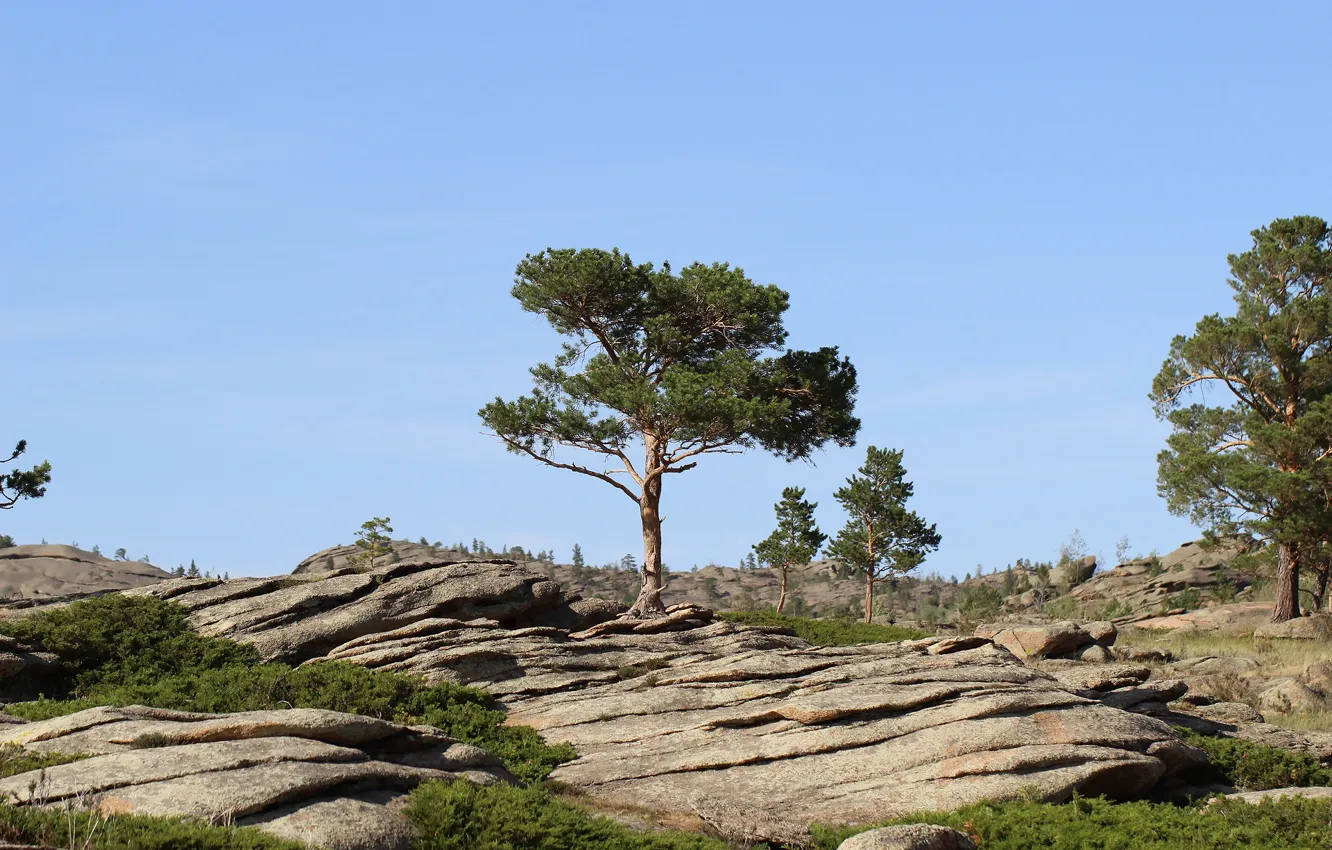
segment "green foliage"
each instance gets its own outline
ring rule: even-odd
[[[1195,610],[1201,606],[1202,598],[1199,589],[1188,587],[1177,594],[1167,595],[1162,601],[1161,606],[1163,610],[1183,609],[1187,611]]]
[[[33,843],[48,847],[66,847],[84,850],[302,850],[303,844],[286,841],[264,834],[255,829],[208,825],[194,821],[127,815],[103,816],[88,812],[49,810],[0,802],[0,843],[13,842]]]
[[[71,669],[73,700],[46,699],[8,705],[5,711],[32,720],[64,715],[97,705],[141,704],[164,708],[218,713],[291,707],[328,709],[409,723],[433,724],[454,737],[483,747],[506,761],[510,771],[526,781],[543,779],[555,766],[576,756],[570,747],[546,745],[530,727],[504,726],[505,714],[485,692],[449,684],[428,686],[418,679],[343,662],[327,662],[293,668],[283,664],[255,664],[253,649],[223,639],[198,637],[188,628],[182,607],[153,598],[116,595],[87,600],[5,625],[6,632],[61,656],[63,666]]]
[[[584,850],[727,850],[722,842],[691,833],[669,832],[641,832],[603,817],[596,816],[571,803],[554,798],[546,789],[537,786],[523,788],[501,785],[485,787],[461,780],[452,782],[428,782],[415,789],[405,813],[421,835],[416,846],[421,850]]]
[[[1332,845],[1332,801],[1288,797],[1253,805],[1222,798],[1212,803],[1186,807],[1146,802],[1115,803],[1101,798],[1077,798],[1063,805],[1024,801],[972,805],[953,812],[928,812],[914,814],[888,823],[932,823],[951,827],[972,835],[984,850],[1030,850],[1034,848],[1058,848],[1069,850],[1299,850],[1322,850]],[[818,850],[833,850],[848,837],[873,827],[815,827],[813,831]]]
[[[10,509],[22,498],[39,498],[45,495],[45,485],[51,482],[51,464],[45,461],[29,470],[16,470],[6,473],[0,473],[0,509]],[[10,463],[25,453],[27,448],[26,440],[19,440],[11,456],[6,459],[0,458],[0,464]]]
[[[798,487],[788,487],[783,489],[781,501],[774,505],[778,527],[765,539],[754,546],[749,556],[749,568],[757,567],[756,560],[778,571],[781,575],[782,595],[778,607],[779,614],[784,607],[788,572],[791,567],[808,563],[827,539],[814,522],[814,511],[818,505],[804,500],[805,489]]]
[[[376,559],[391,552],[391,534],[393,530],[389,524],[391,517],[375,517],[363,523],[356,535],[355,545],[360,551],[348,557],[349,564],[362,564],[374,568]]]
[[[199,636],[188,628],[185,609],[152,597],[132,597],[117,594],[77,601],[64,608],[48,610],[20,620],[4,623],[3,629],[6,634],[60,656],[61,694],[83,695],[98,687],[152,683],[161,677],[253,661],[257,655],[252,648],[226,640]]]
[[[917,567],[928,553],[937,549],[942,540],[934,524],[927,525],[915,512],[907,510],[906,503],[914,493],[914,484],[905,480],[902,451],[880,449],[870,445],[865,463],[833,495],[850,516],[846,525],[829,545],[829,554],[859,572],[877,579],[890,574],[901,575]]]
[[[1218,779],[1247,792],[1287,787],[1332,786],[1332,769],[1325,767],[1314,757],[1240,739],[1205,736],[1183,727],[1175,727],[1185,742],[1206,751],[1211,765],[1202,779]]]
[[[892,625],[868,624],[848,619],[809,619],[778,614],[773,610],[721,612],[717,616],[721,619],[740,624],[762,627],[787,629],[815,646],[848,646],[875,643],[891,643],[927,637],[927,633],[918,630]]]
[[[572,550],[571,561],[573,567],[577,569],[581,569],[585,566],[585,562],[581,547],[578,543],[575,543]]]
[[[958,609],[959,613],[968,619],[975,620],[981,620],[998,616],[1003,611],[1003,597],[998,589],[985,585],[980,585],[967,590],[963,600]]]
[[[44,753],[30,751],[19,745],[13,744],[0,744],[0,779],[35,770],[78,761],[87,757],[82,755],[70,755],[52,752]]]

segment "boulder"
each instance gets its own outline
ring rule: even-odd
[[[979,627],[975,632],[977,636],[989,638],[996,644],[1005,648],[1019,658],[1051,658],[1071,655],[1094,641],[1092,637],[1071,620],[1045,625],[1010,625],[998,624]]]
[[[1108,664],[1114,661],[1114,657],[1106,647],[1099,644],[1093,644],[1081,650],[1080,650],[1077,656],[1083,662],[1098,664]]]
[[[1226,794],[1228,798],[1240,800],[1247,803],[1256,804],[1265,800],[1286,797],[1297,797],[1307,799],[1332,799],[1332,788],[1326,787],[1290,787],[1260,791],[1244,792]]]
[[[1326,710],[1327,702],[1323,695],[1304,684],[1294,680],[1286,680],[1278,683],[1260,693],[1257,700],[1259,711],[1277,714],[1286,714],[1312,712]]]
[[[853,836],[840,844],[837,850],[976,850],[977,845],[968,835],[951,828],[928,824],[912,824],[874,829]]]
[[[1095,621],[1080,625],[1081,629],[1090,637],[1092,641],[1104,647],[1111,647],[1115,642],[1118,635],[1117,627],[1110,621]]]
[[[1320,613],[1301,617],[1280,623],[1267,623],[1254,631],[1254,638],[1296,640],[1312,640],[1325,641],[1332,637],[1332,614]]]
[[[404,795],[423,780],[466,778],[486,785],[511,779],[499,760],[479,748],[453,740],[432,727],[415,727],[331,711],[304,709],[213,715],[134,707],[98,707],[55,719],[0,728],[0,743],[18,744],[35,751],[91,754],[91,758],[0,779],[0,796],[21,805],[57,807],[89,800],[102,814],[127,813],[233,822],[330,850],[405,850],[414,836],[400,809]]]

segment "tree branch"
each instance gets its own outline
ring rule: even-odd
[[[527,446],[502,435],[496,435],[513,450],[523,453],[547,465],[557,468],[578,472],[604,481],[622,492],[636,504],[640,503],[640,497],[624,484],[612,478],[608,473],[598,472],[578,465],[559,462],[547,457]],[[638,476],[631,472],[637,481]]]

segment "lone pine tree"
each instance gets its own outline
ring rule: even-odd
[[[373,567],[377,558],[390,552],[391,534],[393,530],[389,524],[391,517],[375,517],[363,523],[356,535],[355,545],[360,551],[349,556],[348,561],[354,564],[363,564]]]
[[[1234,316],[1203,316],[1191,336],[1177,335],[1149,394],[1158,415],[1174,429],[1158,459],[1158,489],[1173,513],[1185,515],[1216,533],[1246,532],[1271,542],[1277,558],[1273,622],[1299,617],[1299,582],[1302,554],[1327,541],[1332,524],[1328,495],[1332,478],[1332,292],[1332,235],[1325,220],[1306,216],[1279,220],[1252,232],[1252,249],[1228,258],[1236,308]],[[1217,398],[1226,404],[1185,403],[1185,398],[1210,385],[1227,391]]]
[[[934,524],[928,524],[919,516],[905,507],[914,492],[914,484],[905,480],[902,451],[881,449],[869,446],[865,463],[833,496],[849,514],[849,520],[828,547],[828,553],[865,579],[864,623],[872,622],[874,587],[878,581],[902,576],[920,564],[928,553],[937,549],[942,539]]]
[[[783,613],[787,597],[788,572],[791,567],[808,563],[827,539],[814,522],[814,511],[818,505],[804,500],[805,489],[797,487],[788,487],[783,489],[781,501],[774,505],[778,527],[765,539],[753,548],[758,560],[778,572],[780,579],[780,592],[776,612]]]
[[[567,340],[553,362],[532,367],[533,392],[509,402],[499,397],[478,412],[483,422],[512,451],[553,467],[600,479],[633,501],[639,515],[644,545],[640,592],[629,615],[643,617],[663,614],[661,498],[665,476],[693,469],[701,456],[760,447],[789,460],[804,459],[829,442],[851,446],[861,423],[853,415],[856,371],[835,347],[780,352],[788,336],[782,321],[789,295],[776,286],[755,284],[742,270],[723,263],[694,263],[675,273],[669,265],[635,264],[620,251],[549,249],[519,262],[512,293],[525,310],[541,315]],[[609,469],[555,458],[556,446],[607,456],[619,466]],[[640,462],[630,458],[636,443]]]

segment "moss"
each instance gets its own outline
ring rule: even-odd
[[[914,629],[892,625],[868,624],[848,619],[811,619],[778,614],[772,610],[727,612],[716,615],[721,619],[740,624],[762,627],[787,629],[813,645],[826,646],[844,646],[896,642],[927,637],[927,633]]]
[[[1285,798],[1252,805],[1226,799],[1188,807],[1143,802],[1117,803],[1099,799],[1077,799],[1065,804],[1018,802],[973,805],[954,812],[924,812],[877,825],[903,823],[932,823],[951,827],[969,834],[985,850],[1029,850],[1033,848],[1059,848],[1063,850],[1308,850],[1322,850],[1332,845],[1332,801]],[[833,850],[848,837],[873,827],[814,827],[816,849]]]
[[[42,753],[32,752],[14,744],[2,744],[0,748],[0,779],[57,765],[78,761],[88,757],[84,755],[69,755],[57,753]]]

